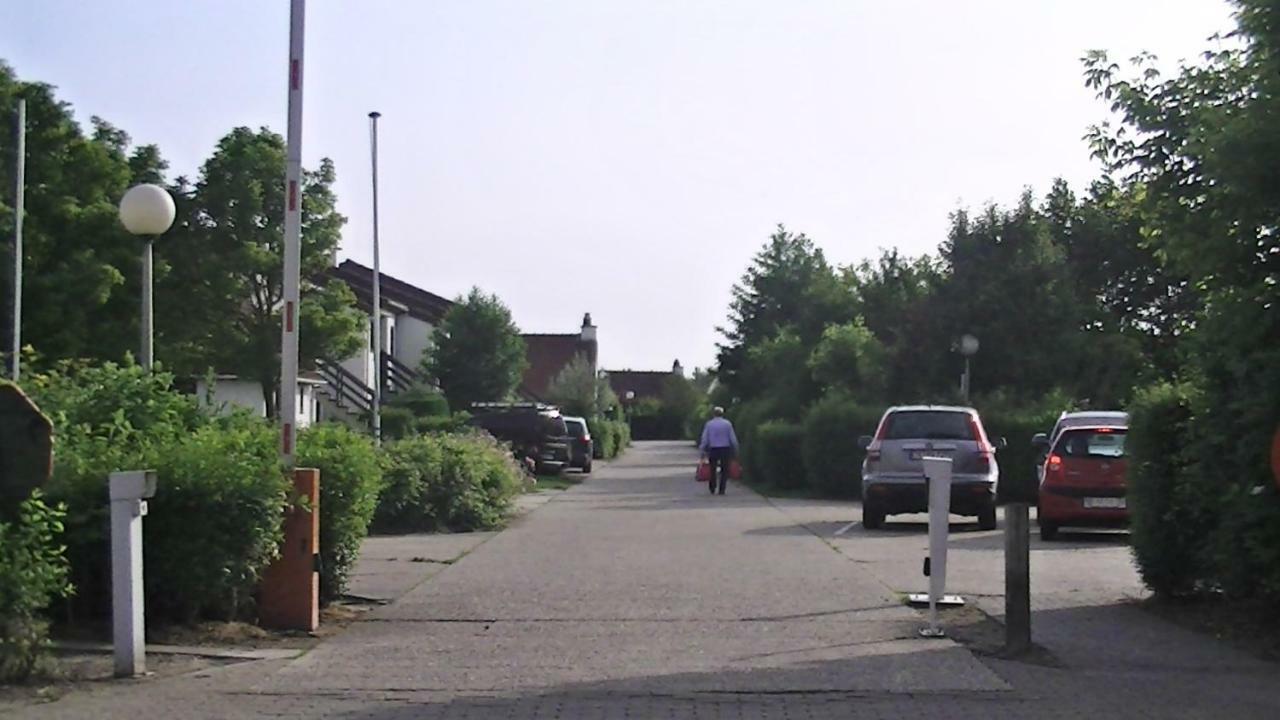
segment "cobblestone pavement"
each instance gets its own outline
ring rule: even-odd
[[[687,444],[642,444],[585,484],[567,491],[404,595],[299,659],[241,664],[172,679],[102,684],[49,704],[18,709],[15,718],[373,718],[903,718],[1280,718],[1280,675],[1275,667],[1224,649],[1208,638],[1184,633],[1164,644],[1150,618],[1101,613],[1098,622],[1075,618],[1075,632],[1094,636],[1054,667],[976,657],[951,641],[917,639],[922,617],[901,605],[884,569],[811,528],[822,513],[765,500],[735,485],[726,497],[713,497],[691,479],[695,454]],[[914,551],[900,561],[919,567]]]

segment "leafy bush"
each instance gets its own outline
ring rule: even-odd
[[[747,466],[746,472],[779,489],[799,489],[805,486],[805,468],[802,447],[804,428],[798,424],[782,421],[769,421],[760,425],[754,434],[755,451],[750,455],[755,466]]]
[[[416,425],[417,419],[411,410],[401,407],[389,406],[380,409],[381,437],[385,440],[397,440],[409,437],[417,433]]]
[[[873,434],[883,410],[880,406],[862,405],[845,395],[831,394],[814,404],[805,416],[803,424],[802,453],[808,486],[820,494],[837,497],[857,497],[861,490],[861,465],[866,453],[857,446],[858,436]]]
[[[320,472],[320,508],[321,598],[328,603],[345,592],[348,573],[358,558],[360,547],[374,515],[383,484],[382,465],[372,439],[337,423],[320,423],[299,433],[296,460],[298,467],[318,468]]]
[[[60,506],[48,507],[37,490],[21,505],[18,519],[12,523],[0,523],[0,680],[24,679],[37,669],[41,654],[47,642],[47,625],[38,615],[53,599],[71,594],[73,588],[68,582],[68,565],[60,538],[63,528],[64,509]]]
[[[277,556],[282,537],[282,520],[290,485],[279,457],[276,433],[266,421],[256,420],[207,426],[155,453],[153,466],[159,475],[158,489],[144,526],[148,616],[185,622],[207,617],[230,619],[245,616],[261,574]]]
[[[587,417],[588,428],[595,446],[595,458],[612,459],[621,454],[631,444],[631,427],[627,422],[619,420],[610,420],[597,416]]]
[[[436,530],[439,525],[438,510],[430,502],[430,489],[441,483],[444,463],[443,443],[437,437],[412,437],[384,445],[382,456],[385,486],[380,496],[373,524],[374,529],[379,532],[427,532]]]
[[[428,487],[427,499],[441,528],[456,532],[489,529],[500,526],[510,509],[515,497],[522,491],[525,475],[506,447],[485,434],[475,433],[467,435],[445,435],[438,438],[443,450],[443,463],[440,483]]]
[[[155,459],[166,449],[212,421],[198,406],[195,398],[174,390],[170,373],[148,372],[136,366],[107,363],[95,366],[79,362],[61,362],[50,372],[29,376],[23,387],[53,422],[55,438],[53,476],[46,492],[51,501],[65,504],[67,511],[64,537],[73,581],[78,591],[68,610],[71,614],[101,615],[109,610],[109,569],[102,559],[108,557],[107,532],[109,521],[107,478],[112,471],[155,467]]]
[[[1131,540],[1138,568],[1146,585],[1159,595],[1176,596],[1193,593],[1210,574],[1203,548],[1216,523],[1218,496],[1194,470],[1190,439],[1191,426],[1194,421],[1194,395],[1188,386],[1163,383],[1140,390],[1131,407],[1131,423],[1127,440],[1128,492],[1131,523]]]

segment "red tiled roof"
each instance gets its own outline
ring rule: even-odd
[[[552,381],[576,356],[584,355],[593,366],[596,362],[597,348],[596,342],[583,340],[580,334],[526,334],[522,336],[526,344],[526,355],[528,362],[520,388],[520,393],[525,397],[536,400],[544,400]]]
[[[674,375],[672,371],[654,371],[608,370],[607,374],[611,388],[620,399],[626,401],[627,391],[635,392],[635,399],[650,398],[661,398],[666,380]]]

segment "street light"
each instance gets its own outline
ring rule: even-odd
[[[960,339],[957,348],[961,355],[964,357],[965,363],[964,373],[962,377],[961,389],[964,401],[967,405],[970,401],[970,358],[978,352],[980,345],[978,339],[974,336],[970,334],[965,334]]]
[[[140,362],[145,369],[150,370],[153,363],[153,307],[152,296],[153,274],[153,241],[170,228],[176,216],[175,204],[170,194],[163,188],[154,184],[140,184],[129,189],[119,203],[119,216],[122,223],[129,232],[143,239],[144,245],[142,257],[142,298],[141,353]]]

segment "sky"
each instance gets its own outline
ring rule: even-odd
[[[1083,84],[1080,59],[1088,49],[1106,49],[1119,61],[1147,49],[1170,63],[1213,47],[1208,36],[1231,29],[1231,7],[1223,0],[879,0],[312,0],[307,3],[303,156],[307,168],[328,156],[337,164],[339,209],[348,218],[341,255],[369,265],[372,239],[368,112],[379,110],[379,202],[382,271],[449,298],[478,286],[501,297],[524,332],[576,332],[586,311],[599,327],[601,364],[608,369],[668,369],[677,357],[686,368],[712,366],[732,287],[778,223],[812,238],[835,264],[857,263],[893,246],[910,255],[935,251],[956,208],[1015,202],[1025,187],[1043,192],[1057,176],[1081,188],[1099,173],[1081,136],[1108,111]],[[219,139],[235,126],[286,128],[288,0],[0,0],[0,56],[24,79],[51,83],[84,124],[95,114],[129,132],[136,144],[157,143],[176,175],[194,178]]]

